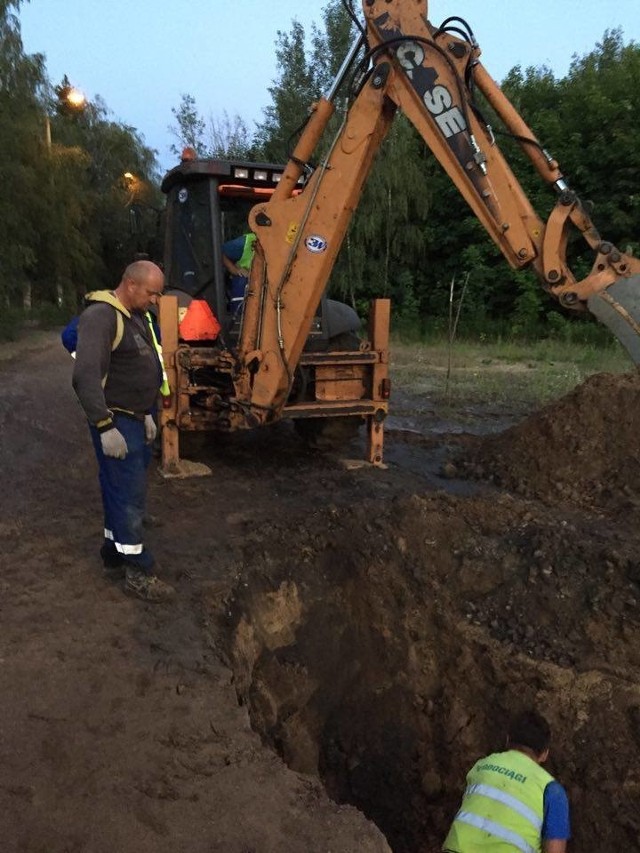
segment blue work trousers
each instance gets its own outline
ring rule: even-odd
[[[90,424],[91,435],[99,467],[99,477],[104,513],[104,553],[114,558],[119,557],[123,562],[150,574],[154,564],[153,556],[143,543],[143,522],[146,506],[146,475],[152,449],[146,444],[144,422],[116,412],[113,419],[114,425],[124,437],[128,448],[127,456],[122,460],[104,455],[98,430]]]

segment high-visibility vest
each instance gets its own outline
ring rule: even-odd
[[[541,853],[541,835],[544,813],[544,789],[554,778],[536,762],[517,749],[504,752],[492,754],[478,761],[467,775],[467,785],[460,808],[454,820],[442,849],[460,853],[489,851],[493,853]]]
[[[146,312],[145,317],[149,326],[155,350],[156,349],[162,370],[162,383],[159,390],[161,395],[167,398],[171,393],[162,353],[162,347],[157,337],[155,330],[152,316],[150,312]]]
[[[242,269],[249,269],[253,260],[254,252],[254,245],[257,238],[254,233],[245,234],[245,240],[242,254],[236,265]]]

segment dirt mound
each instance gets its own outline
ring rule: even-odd
[[[612,509],[623,506],[640,507],[640,372],[620,375],[596,374],[562,399],[533,414],[521,423],[498,435],[487,437],[458,460],[465,473],[479,479],[489,479],[499,486],[523,495],[539,498],[547,502],[568,502]]]

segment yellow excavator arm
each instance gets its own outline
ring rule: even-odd
[[[450,18],[437,28],[428,21],[426,0],[363,0],[366,28],[353,46],[330,92],[313,106],[305,128],[271,199],[253,208],[249,224],[257,236],[257,249],[247,292],[235,382],[237,397],[250,407],[258,422],[270,421],[285,405],[309,328],[375,156],[398,109],[411,121],[513,268],[533,267],[545,289],[569,310],[589,310],[613,329],[636,363],[640,363],[640,262],[601,238],[578,196],[570,189],[555,160],[546,151],[481,64],[478,43]],[[546,223],[538,216],[502,154],[474,99],[474,90],[479,90],[541,176],[554,190],[558,199]],[[365,65],[357,92],[323,161],[314,171],[301,192],[293,194],[334,112],[334,101],[345,80]],[[567,239],[572,229],[579,231],[595,256],[591,272],[578,281],[566,262]],[[357,57],[366,49],[364,62]]]

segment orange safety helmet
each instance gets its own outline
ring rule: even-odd
[[[220,324],[206,301],[202,299],[193,299],[179,325],[179,335],[182,340],[189,341],[212,341],[216,339],[221,329]]]

